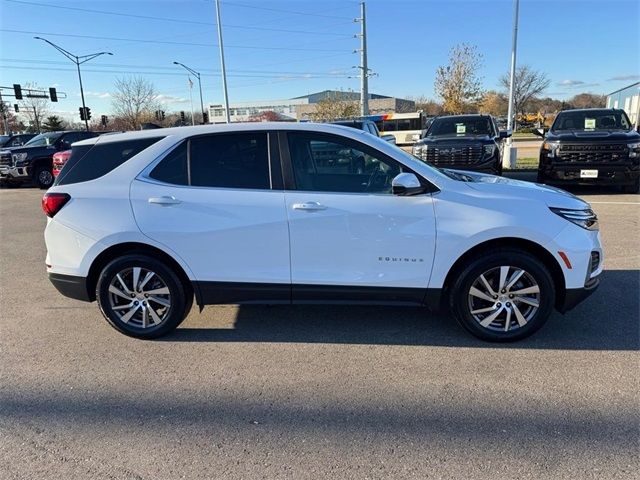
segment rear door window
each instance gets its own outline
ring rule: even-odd
[[[55,185],[65,185],[93,180],[106,174],[124,163],[131,158],[163,138],[163,137],[148,138],[120,141],[83,146],[73,147],[70,157],[56,181]]]

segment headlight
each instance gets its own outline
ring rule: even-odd
[[[494,154],[495,150],[495,145],[485,145],[484,148],[484,154],[487,156],[491,156]]]
[[[542,144],[542,148],[543,152],[546,152],[547,157],[554,157],[555,155],[556,150],[559,146],[559,144],[558,143],[550,142],[545,142]]]
[[[12,154],[12,159],[14,163],[21,162],[25,160],[27,158],[28,154],[27,152],[21,152],[23,153],[18,153]]]
[[[636,158],[640,157],[640,142],[636,143],[632,143],[627,145],[629,149],[629,157],[632,158]]]
[[[588,230],[598,230],[599,228],[597,216],[591,209],[584,209],[580,210],[556,208],[550,207],[551,211],[565,219],[579,226]]]

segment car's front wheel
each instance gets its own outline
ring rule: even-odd
[[[555,301],[555,290],[553,280],[547,268],[532,255],[522,250],[505,250],[482,254],[460,272],[450,291],[450,307],[455,317],[462,326],[474,335],[485,340],[502,342],[519,340],[534,333],[546,322],[552,311]]]
[[[107,321],[120,332],[133,337],[144,339],[156,338],[172,331],[182,322],[190,310],[193,297],[189,288],[183,284],[179,277],[171,268],[160,261],[145,255],[130,254],[116,259],[105,266],[98,279],[96,290],[96,296],[100,308]]]
[[[36,169],[34,176],[35,180],[37,184],[40,189],[48,189],[53,184],[55,179],[53,176],[51,169],[44,166],[41,166]]]

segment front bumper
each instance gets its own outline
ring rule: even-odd
[[[637,181],[640,176],[640,170],[638,166],[622,165],[610,166],[612,165],[567,165],[555,163],[545,165],[540,168],[540,172],[544,179],[552,183],[561,184],[602,185],[630,185]],[[581,170],[598,170],[598,176],[595,178],[581,178],[580,174]]]
[[[2,166],[0,168],[0,179],[9,179],[7,180],[16,179],[27,179],[30,177],[30,173],[28,167]]]
[[[86,277],[83,277],[68,275],[53,273],[48,273],[49,279],[55,288],[63,295],[70,298],[83,301],[89,302],[93,301],[92,297],[89,293]]]
[[[588,281],[583,288],[571,289],[567,289],[565,292],[564,299],[560,305],[558,305],[558,312],[565,313],[572,309],[591,295],[598,288],[600,281],[598,277],[594,277]]]

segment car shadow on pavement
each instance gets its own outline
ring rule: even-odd
[[[497,344],[481,341],[468,334],[451,318],[445,315],[434,315],[424,307],[310,305],[306,306],[261,306],[243,305],[238,308],[234,328],[180,328],[160,340],[171,342],[277,342],[425,346],[446,346],[480,348],[514,348],[588,350],[638,350],[640,342],[640,270],[613,270],[603,272],[600,287],[593,295],[565,315],[554,313],[545,326],[530,338],[510,344]]]

